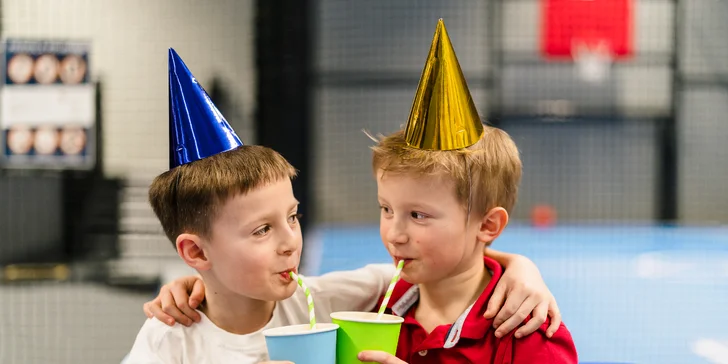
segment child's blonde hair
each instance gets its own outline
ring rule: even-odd
[[[451,178],[455,183],[455,192],[457,198],[470,213],[484,214],[494,207],[502,207],[510,213],[517,199],[519,185],[522,173],[522,165],[516,145],[507,133],[494,127],[484,126],[484,134],[477,143],[464,149],[444,151],[415,149],[407,146],[404,136],[404,131],[401,130],[383,138],[373,148],[373,167],[375,174],[380,170],[386,173],[402,173],[420,175],[439,175]]]
[[[166,235],[173,244],[181,233],[191,233],[207,237],[211,232],[211,225],[222,205],[230,198],[250,191],[267,184],[273,183],[285,178],[293,179],[296,175],[296,170],[280,154],[269,148],[261,146],[245,145],[232,150],[218,154],[174,168],[156,177],[150,186],[149,201]]]

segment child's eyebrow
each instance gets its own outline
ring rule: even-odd
[[[437,210],[437,209],[436,205],[432,205],[423,203],[419,201],[414,201],[416,202],[408,202],[403,204],[406,209],[421,210],[425,210],[428,212],[432,212]],[[378,195],[378,199],[380,203],[387,203],[386,199],[385,199]]]
[[[426,204],[420,202],[416,202],[411,204],[407,207],[418,210],[434,210],[437,208],[436,207],[432,205]]]
[[[257,216],[256,218],[244,223],[246,225],[244,226],[252,225],[256,226],[260,223],[266,220],[271,220],[275,217],[276,213],[266,213],[268,214]],[[294,209],[301,203],[297,200],[293,200],[296,202],[293,202],[288,210],[289,211]]]

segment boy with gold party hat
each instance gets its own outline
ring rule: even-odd
[[[387,363],[577,363],[577,353],[570,334],[563,325],[550,339],[546,334],[548,324],[544,323],[536,333],[515,341],[514,332],[499,338],[491,334],[492,322],[483,315],[496,284],[505,271],[502,266],[481,253],[503,232],[516,201],[522,166],[517,147],[505,132],[481,123],[444,25],[440,18],[419,84],[406,128],[379,140],[374,149],[373,164],[381,210],[380,232],[383,243],[395,262],[404,261],[404,268],[388,303],[388,312],[404,318],[397,350],[397,358],[382,352],[362,352],[359,360]]]

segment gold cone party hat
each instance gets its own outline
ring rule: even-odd
[[[433,150],[451,150],[464,148],[475,144],[483,134],[483,127],[468,88],[442,19],[439,19],[431,46],[412,106],[405,132],[405,138],[408,145],[413,148]]]

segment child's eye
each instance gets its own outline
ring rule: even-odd
[[[390,213],[390,209],[386,206],[380,206],[380,208],[384,213],[388,214]]]
[[[270,231],[271,227],[267,225],[265,226],[264,226],[254,232],[253,235],[260,236],[264,236]]]
[[[412,212],[411,213],[411,217],[415,219],[425,219],[426,217],[425,215],[414,211]]]
[[[303,215],[299,213],[289,216],[288,220],[290,224],[295,224],[301,219]]]

